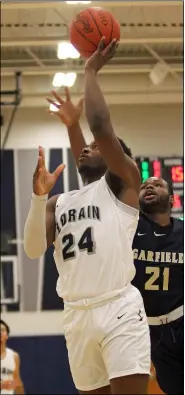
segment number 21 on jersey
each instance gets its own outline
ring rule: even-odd
[[[93,231],[92,227],[88,227],[83,233],[80,239],[76,240],[73,234],[71,233],[68,234],[63,236],[62,241],[62,242],[64,246],[62,252],[64,261],[75,258],[77,250],[81,251],[85,251],[85,249],[88,254],[91,254],[95,252],[95,243],[93,237]]]
[[[156,291],[160,290],[164,291],[168,291],[169,285],[169,268],[150,267],[146,267],[145,272],[146,274],[150,274],[151,275],[145,284],[145,290]],[[162,274],[162,287],[160,287],[159,283],[160,277]]]

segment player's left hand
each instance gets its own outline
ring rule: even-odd
[[[65,96],[65,100],[63,100],[61,96],[55,91],[52,91],[52,96],[53,94],[54,99],[49,99],[51,98],[47,97],[47,101],[53,105],[58,111],[54,111],[48,110],[49,113],[56,116],[68,127],[72,126],[79,122],[83,109],[83,99],[82,97],[76,105],[72,102],[69,89],[66,86],[64,89]]]
[[[118,41],[115,39],[112,40],[109,45],[105,46],[105,37],[102,37],[97,49],[92,55],[86,62],[85,66],[85,70],[92,70],[96,73],[114,56],[118,47]]]

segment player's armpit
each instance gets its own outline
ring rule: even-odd
[[[118,177],[113,174],[109,171],[107,172],[106,173],[106,181],[109,187],[115,196],[123,203],[127,205],[136,209],[139,209],[138,192],[130,186],[123,183],[123,181]]]
[[[14,389],[16,394],[25,394],[24,387],[21,377],[20,372],[20,358],[18,354],[16,353],[14,353],[15,362],[16,366],[14,373],[14,382],[15,384]]]

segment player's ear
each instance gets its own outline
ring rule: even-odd
[[[169,200],[171,207],[173,207],[174,201],[174,195],[171,195],[169,199]]]

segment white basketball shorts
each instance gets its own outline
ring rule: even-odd
[[[64,332],[67,345],[70,368],[75,385],[78,390],[85,391],[89,391],[109,385],[111,379],[124,376],[138,374],[150,374],[150,340],[149,329],[142,299],[140,292],[129,283],[119,294],[111,293],[94,298],[65,304],[64,315]]]

